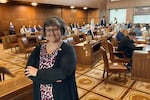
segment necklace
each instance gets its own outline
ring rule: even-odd
[[[46,44],[46,50],[48,54],[50,54],[54,52],[58,49],[60,52],[61,50],[60,46],[62,45],[62,41],[60,42],[59,43],[54,45],[55,44],[50,45]]]

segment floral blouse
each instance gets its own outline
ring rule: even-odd
[[[55,63],[56,57],[58,53],[59,47],[54,51],[50,54],[47,53],[46,48],[46,44],[44,44],[41,46],[40,53],[40,64],[39,69],[48,69],[52,67],[53,67],[54,63]],[[40,84],[40,90],[41,96],[41,100],[54,100],[52,91],[53,87],[53,85],[51,84]]]

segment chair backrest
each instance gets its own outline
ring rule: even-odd
[[[29,46],[29,42],[27,38],[28,37],[22,37],[21,40],[25,48],[27,48]]]
[[[42,39],[42,35],[37,35],[38,42],[39,41],[43,40]]]
[[[104,65],[104,69],[107,71],[109,68],[109,64],[106,52],[107,51],[103,48],[105,47],[101,47],[100,49],[103,57]]]
[[[112,45],[111,41],[107,40],[108,48],[110,56],[110,59],[113,63],[114,59],[113,48],[113,43]]]
[[[8,69],[4,67],[0,67],[0,81],[4,81],[5,80],[5,76],[4,75],[6,74],[12,77],[14,77],[16,76],[12,74]]]
[[[3,31],[4,36],[8,36],[9,35],[9,31]]]
[[[112,44],[114,47],[118,47],[119,41],[117,41],[117,39],[113,37],[111,39]]]
[[[18,38],[18,42],[19,48],[21,52],[26,52],[26,50],[29,46],[29,42],[27,38],[28,37],[20,37],[22,38]]]
[[[18,42],[18,39],[16,34],[12,35],[9,35],[9,39],[11,43],[15,43]]]

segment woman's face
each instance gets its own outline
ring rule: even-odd
[[[61,32],[60,29],[56,26],[49,26],[45,28],[46,36],[47,40],[50,42],[59,42],[61,38],[62,34],[61,36]]]

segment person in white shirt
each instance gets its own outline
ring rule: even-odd
[[[27,30],[24,24],[20,29],[20,33],[24,35],[25,33],[26,35]]]

